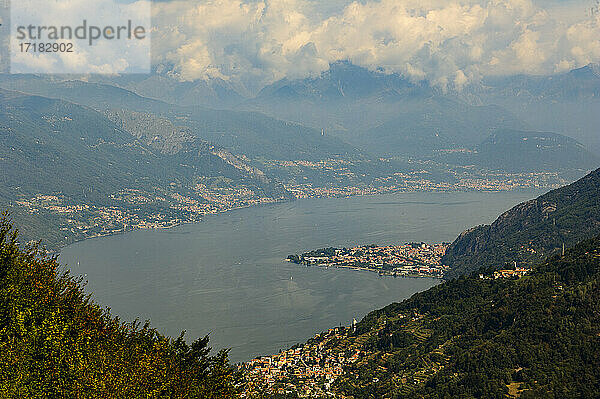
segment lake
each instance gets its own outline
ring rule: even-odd
[[[371,272],[301,266],[283,261],[287,255],[325,247],[347,247],[353,245],[451,241],[463,230],[474,225],[491,222],[501,213],[522,201],[536,197],[540,192],[520,191],[496,193],[398,193],[375,196],[303,200],[236,210],[222,214],[208,216],[200,223],[180,226],[169,230],[146,230],[82,241],[63,249],[59,258],[77,275],[84,275],[89,282],[86,288],[96,301],[127,321],[149,319],[160,332],[175,337],[184,329],[188,340],[210,334],[213,349],[231,348],[230,357],[233,362],[246,361],[257,355],[275,353],[296,343],[305,341],[316,333],[341,324],[349,325],[353,318],[359,320],[370,311],[401,300],[440,282],[434,279],[381,277]]]

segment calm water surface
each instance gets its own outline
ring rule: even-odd
[[[361,318],[370,311],[402,299],[437,284],[439,280],[380,277],[374,273],[300,266],[282,261],[288,254],[332,246],[339,247],[373,243],[388,244],[416,241],[438,242],[451,241],[466,228],[493,220],[503,211],[524,200],[536,197],[540,193],[530,191],[502,193],[400,193],[379,196],[307,200],[243,209],[208,217],[203,222],[162,231],[137,231],[121,235],[87,240],[71,245],[62,251],[60,258],[76,274],[86,275],[88,282],[86,290],[92,293],[95,300],[126,320],[149,319],[159,331],[175,337],[184,329],[188,339],[210,334],[213,349],[231,348],[230,356],[233,362],[248,360],[256,355],[269,354],[303,341],[320,331]]]

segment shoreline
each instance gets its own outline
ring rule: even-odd
[[[248,222],[255,220],[265,220],[269,222],[269,226],[279,226],[290,232],[290,236],[285,235],[282,239],[286,242],[285,247],[269,254],[260,254],[261,258],[268,258],[268,265],[278,263],[283,271],[275,284],[283,290],[292,290],[304,280],[296,278],[296,271],[290,271],[299,265],[284,264],[283,261],[286,255],[300,248],[315,248],[323,242],[337,247],[342,246],[346,243],[365,243],[373,241],[390,244],[408,241],[419,231],[412,231],[413,221],[406,229],[394,219],[385,226],[365,227],[356,227],[357,233],[338,236],[332,224],[331,233],[326,232],[320,233],[306,242],[302,241],[297,242],[291,241],[287,237],[300,237],[313,230],[304,230],[304,226],[308,228],[317,222],[325,220],[329,224],[341,219],[350,221],[354,220],[353,212],[337,212],[336,209],[348,207],[353,210],[365,209],[366,215],[362,218],[366,222],[372,220],[370,216],[376,217],[379,213],[378,204],[383,204],[380,209],[395,215],[401,215],[396,209],[400,208],[410,210],[419,208],[424,205],[418,205],[422,203],[432,212],[425,212],[424,215],[445,213],[454,214],[454,211],[450,212],[445,211],[446,205],[453,209],[467,209],[468,213],[473,205],[468,205],[472,201],[484,204],[493,198],[499,198],[492,203],[514,202],[521,202],[521,199],[532,195],[530,191],[520,194],[513,192],[495,194],[473,192],[465,193],[456,192],[448,193],[398,193],[372,196],[364,196],[360,198],[340,199],[332,202],[330,198],[315,199],[308,201],[297,202],[293,201],[281,201],[277,203],[260,204],[269,206],[250,210],[254,206],[238,207],[215,213],[211,213],[214,217],[203,218],[204,224],[195,224],[201,227],[185,227],[174,231],[166,229],[162,232],[141,232],[125,237],[116,238],[112,240],[98,241],[88,246],[84,245],[74,246],[72,251],[63,250],[66,255],[62,255],[62,261],[68,261],[69,265],[80,274],[92,269],[97,270],[96,274],[101,277],[105,275],[103,268],[95,269],[95,265],[101,265],[104,260],[103,249],[108,249],[111,253],[110,257],[114,258],[111,248],[117,248],[120,253],[130,253],[126,259],[127,262],[138,262],[134,253],[137,249],[145,249],[152,250],[156,246],[143,244],[141,247],[119,244],[123,242],[131,243],[148,239],[152,243],[158,243],[167,238],[169,242],[184,241],[181,245],[169,246],[173,251],[193,245],[196,240],[193,236],[196,230],[203,234],[198,236],[200,241],[209,234],[214,237],[213,229],[218,228],[219,233],[216,239],[211,238],[205,245],[214,246],[213,242],[218,244],[227,236],[227,232],[237,225],[232,223],[239,223],[245,226],[249,225],[248,229],[242,229],[240,234],[234,236],[239,237],[248,231],[260,232],[254,229],[264,226],[261,224],[257,225]],[[388,287],[405,286],[432,286],[442,283],[443,279],[431,276],[408,275],[401,279],[391,279],[380,277],[370,270],[360,270],[364,268],[355,268],[346,267],[328,271],[318,269],[311,271],[298,267],[298,275],[308,275],[311,280],[322,280],[326,277],[338,282],[351,281],[364,281],[373,282],[374,286],[384,285]],[[347,317],[336,316],[337,312],[330,318],[334,320],[330,323],[325,323],[325,327],[317,327],[304,334],[300,342],[311,337],[316,332],[323,328],[337,325],[341,319],[346,321]],[[237,278],[244,278],[244,274],[237,272],[230,274],[225,274],[221,280],[234,276],[227,285],[236,285]],[[97,251],[99,260],[95,263],[84,261],[87,254],[93,250]],[[235,256],[230,256],[231,260],[227,259],[226,267],[240,260],[245,261],[235,251]],[[388,227],[394,229],[390,231],[404,231],[402,234],[391,233],[386,235],[370,234],[372,232],[389,231]],[[258,353],[276,353],[278,348],[267,351],[257,343]],[[364,314],[377,308],[371,301],[366,301],[368,310],[364,310]],[[118,257],[111,261],[113,271],[117,269],[120,262]],[[96,292],[102,280],[94,279],[91,285]],[[429,217],[431,226],[435,226],[440,223],[439,218]],[[299,217],[310,217],[305,223],[296,225]],[[272,228],[268,230],[276,241],[279,234]],[[105,303],[116,308],[117,304],[108,301],[115,298],[108,297]],[[426,232],[417,236],[418,240],[424,235],[423,241],[427,239],[430,233]],[[121,281],[121,277],[117,278],[115,272],[111,272],[111,280]],[[153,321],[165,315],[150,313]],[[445,237],[439,238],[435,237],[428,238],[433,242],[443,241]],[[215,265],[212,261],[205,263],[212,268],[220,267],[220,263]],[[214,256],[230,252],[225,246],[222,251],[217,252]],[[419,222],[420,218],[413,218],[415,225],[421,225],[425,222]],[[385,294],[375,291],[370,295],[379,297]],[[81,258],[81,269],[77,267],[77,258]],[[398,298],[389,299],[385,304],[400,300]],[[262,240],[251,240],[251,243],[262,243],[266,241]],[[260,247],[247,247],[255,253]],[[84,278],[92,280],[95,274],[90,274]],[[240,351],[240,359],[245,359],[244,351]],[[256,290],[256,295],[268,295]],[[357,311],[350,316],[363,315]],[[223,347],[228,347],[228,341],[224,341]],[[498,209],[505,209],[505,206],[497,205]],[[321,214],[328,215],[326,219],[321,218]],[[404,216],[398,216],[398,221],[403,220]],[[311,322],[305,322],[306,326],[312,326]],[[265,343],[264,348],[270,348],[269,344]],[[240,267],[233,265],[233,271]],[[211,285],[203,288],[215,288]],[[287,218],[287,215],[294,216],[294,218]],[[368,274],[359,273],[359,272],[372,272]],[[293,274],[293,281],[288,281]],[[135,277],[131,280],[140,282]],[[379,224],[378,218],[373,222]],[[448,231],[459,230],[447,228]],[[455,215],[451,220],[458,219]],[[278,270],[276,264],[273,270]],[[360,233],[363,229],[366,234]],[[240,209],[238,213],[232,212]],[[251,359],[252,354],[246,358]],[[388,239],[394,240],[388,243]],[[272,302],[280,302],[273,299]],[[188,330],[193,327],[187,326]],[[436,226],[435,230],[440,230]],[[219,324],[215,325],[220,328]]]
[[[323,264],[315,265],[304,265],[296,263],[286,258],[284,261],[296,264],[299,266],[303,266],[307,268],[311,267],[326,268],[324,269],[334,268],[375,273],[382,277],[405,278],[426,278],[431,279],[444,280],[444,276],[435,276],[423,274],[412,274],[394,275],[386,273],[381,273],[377,270],[369,268],[364,267],[337,265],[327,265]]]
[[[268,203],[264,203],[240,206],[202,215],[200,221],[182,221],[167,227],[153,228],[139,228],[123,231],[116,231],[103,234],[98,234],[76,239],[71,242],[65,244],[59,245],[57,249],[45,252],[49,256],[60,255],[63,249],[71,245],[91,239],[110,237],[137,231],[148,230],[168,230],[189,224],[202,223],[205,217],[213,215],[213,216],[239,210],[279,204],[291,203],[297,201],[304,201],[330,199],[345,199],[365,197],[372,197],[402,193],[403,194],[424,193],[433,194],[456,193],[467,193],[471,192],[485,194],[519,192],[531,192],[542,191],[545,189],[539,188],[533,188],[529,189],[523,188],[508,190],[466,190],[454,189],[429,191],[419,190],[410,190],[412,191],[401,190],[378,193],[358,194],[338,196],[325,196],[305,198],[295,198],[278,200]]]
[[[204,218],[208,216],[214,216],[233,211],[270,205],[293,202],[298,199],[294,199],[290,200],[280,200],[269,203],[258,204],[241,206],[202,215],[200,220],[192,221],[182,221],[165,227],[143,228],[135,228],[130,230],[122,231],[122,230],[104,233],[105,234],[97,234],[80,238],[66,244],[60,245],[58,249],[53,251],[47,251],[48,256],[60,255],[62,250],[67,247],[84,241],[93,239],[111,237],[134,232],[139,231],[151,230],[152,231],[165,231],[186,225],[189,225],[203,222]]]

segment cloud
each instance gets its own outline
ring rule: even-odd
[[[153,38],[154,63],[166,65],[171,74],[183,80],[219,78],[257,87],[284,77],[292,78],[312,76],[326,70],[331,62],[346,60],[371,69],[382,68],[389,72],[398,72],[416,80],[425,79],[439,86],[460,88],[487,75],[522,73],[533,74],[549,74],[600,60],[600,15],[591,16],[582,5],[577,15],[577,5],[572,4],[568,14],[545,8],[529,0],[420,0],[369,0],[342,3],[337,9],[325,8],[313,0],[209,0],[204,2],[178,1],[154,3],[155,34]]]
[[[10,10],[10,61],[10,71],[14,73],[125,73],[150,71],[150,39],[143,35],[135,37],[134,30],[139,26],[145,29],[151,29],[151,3],[147,0],[139,0],[127,3],[116,0],[104,0],[100,2],[90,2],[86,0],[66,0],[50,2],[43,0],[22,0],[12,3]],[[131,30],[127,29],[131,21]]]

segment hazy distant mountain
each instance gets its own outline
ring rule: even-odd
[[[163,112],[168,111],[170,105],[158,100],[150,99],[116,86],[97,82],[87,82],[79,80],[65,80],[34,75],[0,75],[0,85],[3,89],[17,91],[29,94],[62,100],[91,107],[98,110],[128,108],[139,110],[145,110],[149,112]]]
[[[542,77],[534,76],[516,76],[489,78],[484,81],[483,85],[473,87],[463,95],[478,104],[497,104],[514,113],[517,117],[525,122],[533,129],[543,131],[555,131],[577,139],[594,151],[600,154],[600,66],[592,64],[563,74]]]
[[[295,80],[284,79],[262,89],[256,98],[257,101],[266,103],[283,99],[294,101],[309,101],[313,103],[350,103],[378,96],[382,93],[390,93],[390,99],[406,97],[424,97],[432,95],[434,91],[426,82],[413,83],[397,74],[386,74],[380,71],[371,71],[347,62],[337,62],[330,65],[329,69],[317,77]]]
[[[253,99],[245,101],[239,108],[258,111],[280,118],[302,123],[308,126],[328,129],[335,132],[357,131],[374,127],[393,118],[399,110],[398,104],[407,104],[418,103],[434,95],[435,91],[425,82],[413,83],[397,74],[386,74],[380,71],[372,71],[344,62],[330,64],[330,69],[317,77],[293,80],[284,79],[266,87]]]
[[[498,130],[477,147],[477,158],[480,165],[484,165],[491,169],[500,169],[512,172],[534,172],[563,169],[577,169],[590,170],[600,165],[600,158],[589,152],[582,144],[571,138],[555,133],[514,131],[510,130]]]
[[[359,133],[353,137],[354,142],[373,152],[390,156],[401,154],[406,154],[419,156],[430,155],[437,150],[445,150],[461,148],[472,148],[483,141],[494,128],[517,128],[524,125],[507,112],[497,106],[485,106],[475,107],[459,101],[442,97],[433,97],[422,101],[404,105],[395,118],[376,127]]]
[[[95,78],[101,83],[117,85],[142,96],[181,106],[206,106],[212,108],[231,108],[239,104],[245,99],[232,84],[222,79],[217,78],[206,80],[182,81],[160,74],[150,75],[126,75],[115,77]]]
[[[563,74],[549,77],[515,76],[490,78],[462,93],[444,93],[423,82],[412,82],[398,75],[369,70],[344,62],[332,64],[329,70],[314,78],[291,80],[285,79],[264,88],[255,99],[246,101],[244,107],[326,130],[371,153],[389,156],[406,155],[420,157],[436,154],[438,160],[512,171],[574,169],[586,170],[597,161],[576,141],[546,133],[543,144],[541,133],[527,141],[507,133],[501,140],[488,138],[494,131],[533,131],[556,132],[575,138],[590,149],[600,149],[600,67],[592,65]]]
[[[235,152],[246,154],[251,157],[260,157],[268,159],[296,159],[317,160],[340,156],[349,157],[361,156],[361,152],[357,149],[336,137],[322,134],[320,130],[307,127],[297,123],[286,122],[272,118],[256,112],[215,111],[211,110],[196,110],[191,113],[187,122],[198,135],[211,142],[230,149]]]
[[[511,173],[524,173],[550,171],[568,172],[569,179],[574,178],[600,165],[600,157],[589,151],[577,140],[556,133],[502,129],[496,129],[484,140],[470,151],[439,151],[434,157],[437,161],[457,165],[474,165],[481,168],[493,170],[500,170]]]
[[[474,106],[431,86],[426,82],[413,82],[397,74],[386,74],[381,71],[372,71],[344,62],[332,63],[329,70],[316,77],[296,80],[285,79],[264,88],[255,99],[246,101],[241,107],[255,110],[326,130],[374,154],[389,156],[407,155],[416,156],[430,155],[436,150],[473,147],[481,142],[496,128],[525,129],[529,127],[503,108],[495,105]]]
[[[242,102],[245,98],[229,83],[221,79],[189,81],[181,81],[161,74],[129,74],[117,76],[105,75],[94,75],[87,77],[85,81],[76,76],[59,77],[31,75],[13,75],[5,74],[0,76],[0,83],[3,88],[48,96],[52,95],[54,90],[61,90],[61,83],[68,83],[67,87],[71,89],[89,87],[96,84],[95,90],[104,90],[109,91],[115,88],[122,89],[144,98],[155,100],[165,103],[183,106],[204,106],[212,108],[230,108]]]
[[[535,77],[521,76],[487,79],[484,86],[460,94],[445,94],[423,82],[412,82],[398,75],[368,70],[343,61],[331,65],[330,69],[315,77],[293,80],[285,79],[264,88],[255,99],[246,100],[235,110],[216,110],[199,105],[181,106],[142,96],[122,87],[130,87],[138,91],[155,90],[156,98],[180,97],[177,103],[228,102],[232,105],[241,98],[227,82],[213,80],[206,82],[179,82],[161,75],[144,76],[138,75],[96,79],[105,82],[64,81],[35,76],[0,75],[0,87],[66,100],[100,110],[125,110],[148,113],[171,120],[175,125],[188,127],[195,137],[253,158],[314,160],[340,156],[359,157],[365,152],[375,156],[405,156],[431,158],[460,165],[469,164],[511,171],[573,169],[586,170],[594,160],[574,141],[555,137],[555,145],[536,147],[513,138],[511,143],[485,140],[495,131],[544,131],[561,133],[589,146],[600,139],[595,121],[598,117],[598,68],[594,65],[552,77]],[[568,131],[569,126],[578,131]]]
[[[342,155],[356,156],[360,153],[351,146],[336,138],[329,135],[322,136],[320,129],[308,128],[298,124],[286,122],[254,112],[215,110],[199,106],[178,106],[147,98],[121,88],[106,84],[77,81],[52,81],[35,76],[25,77],[14,77],[5,75],[0,77],[0,86],[6,88],[69,101],[91,107],[101,111],[126,109],[131,111],[151,113],[169,119],[178,125],[189,127],[195,136],[219,146],[226,147],[235,152],[253,157],[259,156],[269,159],[320,159]]]
[[[595,64],[588,64],[590,65],[561,74],[550,76],[533,76],[523,75],[496,77],[491,77],[484,80],[480,93],[498,96],[514,96],[526,101],[549,100],[587,100],[600,99],[600,66]]]

